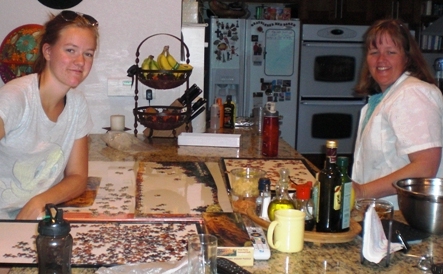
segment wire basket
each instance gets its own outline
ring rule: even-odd
[[[159,89],[170,89],[175,88],[180,86],[187,81],[191,74],[193,70],[172,70],[174,71],[166,70],[144,70],[140,69],[138,77],[139,81],[145,85],[152,88]]]
[[[186,57],[186,64],[190,63],[189,56],[190,56],[188,47],[181,39],[173,35],[165,33],[159,33],[150,36],[146,38],[141,42],[137,48],[136,53],[136,63],[128,71],[128,76],[132,76],[136,75],[139,81],[143,84],[149,87],[157,89],[170,89],[178,87],[188,81],[190,76],[192,72],[192,69],[188,70],[144,70],[139,67],[139,61],[140,49],[143,44],[149,39],[153,37],[162,35],[169,36],[179,41],[181,45],[183,53]]]
[[[172,130],[177,128],[184,124],[187,120],[186,108],[170,106],[147,106],[134,109],[134,114],[136,117],[137,121],[146,127],[152,130]]]

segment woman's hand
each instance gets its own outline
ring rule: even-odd
[[[45,206],[45,202],[38,197],[40,196],[37,195],[28,201],[25,205],[20,211],[16,217],[17,220],[35,220],[39,218],[39,217],[43,217],[44,208]]]

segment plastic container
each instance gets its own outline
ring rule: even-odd
[[[63,210],[58,208],[53,204],[46,204],[46,217],[38,223],[38,234],[36,241],[39,274],[71,274],[71,259],[72,255],[73,239],[70,233],[71,228],[69,223],[63,219]],[[51,214],[55,211],[55,217]]]
[[[263,124],[262,143],[262,155],[270,157],[274,157],[278,155],[279,133],[279,115],[275,108],[275,103],[273,102],[266,103],[266,108],[264,114]]]
[[[216,103],[215,103],[211,106],[210,115],[210,129],[213,130],[219,130],[220,128],[220,109],[218,104]]]

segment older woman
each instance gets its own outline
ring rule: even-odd
[[[88,173],[88,134],[92,127],[92,122],[84,95],[75,89],[88,75],[92,66],[98,38],[98,22],[91,16],[66,10],[53,17],[45,25],[45,30],[40,41],[40,54],[35,65],[35,73],[12,80],[0,89],[0,218],[35,219],[41,215],[47,202],[57,204],[80,195],[86,188]]]
[[[404,23],[398,20],[389,19],[378,21],[368,29],[365,38],[365,57],[359,82],[356,87],[357,92],[369,95],[368,104],[362,109],[355,148],[353,169],[352,174],[356,198],[383,198],[391,201],[398,208],[395,190],[391,183],[406,178],[443,176],[442,153],[443,131],[443,99],[440,90],[436,87],[434,78],[429,70],[417,44]]]

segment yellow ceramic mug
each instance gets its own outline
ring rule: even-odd
[[[303,249],[304,239],[304,235],[305,213],[299,210],[291,209],[284,209],[275,211],[275,220],[271,222],[268,228],[267,235],[268,242],[271,247],[280,251],[289,253],[298,252]]]

